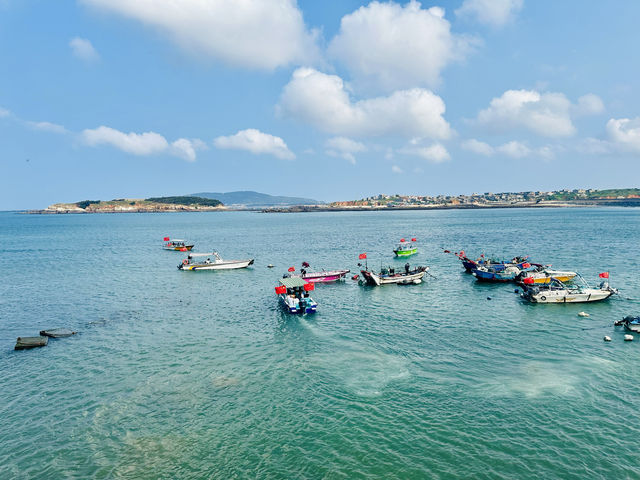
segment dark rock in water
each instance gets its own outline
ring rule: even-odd
[[[18,337],[14,349],[17,350],[27,349],[46,346],[48,343],[48,338],[44,336],[39,336],[37,337]]]
[[[71,336],[77,333],[68,329],[62,328],[56,328],[58,329],[53,329],[40,331],[40,335],[48,337],[57,338],[62,338]]]

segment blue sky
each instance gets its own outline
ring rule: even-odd
[[[186,194],[199,191],[255,190],[267,193],[310,197],[326,201],[352,199],[381,193],[438,194],[580,188],[638,187],[640,183],[640,64],[637,60],[639,1],[465,0],[430,2],[379,2],[294,0],[82,0],[72,1],[0,0],[0,209],[39,208],[58,201]]]

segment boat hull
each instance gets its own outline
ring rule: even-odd
[[[311,299],[303,304],[299,301],[295,302],[290,298],[288,294],[279,294],[279,300],[281,305],[288,313],[293,314],[311,314],[316,313],[317,303]]]
[[[418,247],[406,250],[397,250],[399,249],[394,250],[395,255],[398,257],[408,257],[418,253],[418,249],[417,248]]]
[[[391,275],[380,275],[366,270],[362,270],[361,273],[367,284],[378,286],[390,284],[403,284],[420,283],[422,278],[424,277],[429,267],[421,267],[421,268],[408,274],[404,273],[398,273]]]
[[[488,272],[481,270],[477,269],[473,269],[472,273],[478,281],[485,282],[510,282],[514,281],[519,272]]]
[[[217,263],[190,264],[182,264],[178,266],[179,269],[185,271],[197,271],[220,270],[228,270],[246,268],[254,263],[253,258],[248,260],[230,261],[225,261]]]
[[[186,251],[190,251],[193,249],[194,245],[187,245],[183,246],[163,246],[163,249],[171,251]]]
[[[350,274],[350,270],[337,270],[333,271],[311,272],[301,275],[291,275],[296,276],[310,283],[328,283],[335,282],[344,278],[349,272]]]

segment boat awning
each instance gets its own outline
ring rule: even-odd
[[[291,278],[284,278],[280,279],[280,283],[289,289],[289,288],[304,287],[304,285],[308,282],[306,282],[302,279],[298,277],[295,277]]]
[[[215,252],[211,252],[213,253],[189,253],[189,256],[192,257],[210,257],[215,255]]]

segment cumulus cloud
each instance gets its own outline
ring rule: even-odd
[[[270,70],[293,63],[308,63],[319,57],[316,41],[317,33],[308,31],[305,26],[302,13],[298,8],[295,0],[151,0],[80,0],[85,4],[118,14],[157,28],[187,51],[196,55],[203,55],[221,60],[230,64],[257,69]]]
[[[218,148],[223,149],[230,149],[245,150],[255,154],[268,154],[284,160],[291,160],[295,159],[295,154],[291,152],[282,138],[264,133],[256,129],[246,129],[238,132],[234,135],[217,137],[214,141],[214,145]]]
[[[344,86],[343,80],[338,76],[325,74],[311,68],[299,68],[294,72],[290,81],[285,87],[281,96],[278,110],[281,114],[310,124],[329,133],[346,136],[385,136],[396,135],[404,137],[411,137],[415,136],[442,139],[450,138],[452,132],[450,126],[443,116],[445,109],[444,101],[429,90],[419,88],[397,91],[388,96],[368,99],[353,102]]]
[[[524,144],[520,142],[516,141],[511,141],[498,147],[497,146],[497,151],[502,153],[512,158],[522,158],[527,156],[531,153],[531,149]]]
[[[99,59],[99,55],[93,46],[91,42],[87,39],[76,37],[70,40],[69,45],[75,57],[87,62],[91,62]]]
[[[410,147],[399,150],[400,153],[417,156],[422,158],[432,163],[441,163],[450,160],[450,155],[446,148],[441,143],[434,143],[433,145],[422,147]]]
[[[326,153],[331,156],[343,158],[353,164],[357,163],[354,154],[366,151],[367,147],[361,143],[345,137],[334,137],[329,139],[325,143],[325,147],[327,148]]]
[[[455,11],[456,16],[473,18],[480,23],[495,27],[499,27],[504,25],[512,20],[517,12],[521,10],[524,0],[465,0],[460,8]]]
[[[462,142],[460,147],[466,150],[484,156],[490,156],[494,154],[494,148],[490,145],[484,142],[473,139],[469,139]]]
[[[492,99],[488,108],[478,112],[477,123],[497,132],[501,132],[515,128],[524,128],[540,135],[550,137],[563,137],[573,135],[576,131],[571,118],[571,114],[574,107],[563,93],[540,93],[536,91],[522,90],[507,90],[502,96]],[[594,104],[593,98],[582,103],[589,103]]]
[[[374,1],[343,17],[339,32],[332,40],[328,48],[329,55],[343,63],[357,83],[387,89],[394,89],[421,86],[433,87],[439,84],[441,71],[452,62],[463,59],[470,48],[469,38],[453,35],[450,30],[450,24],[444,17],[444,9],[437,7],[423,9],[418,1],[412,0],[403,6],[393,2],[382,3]]]
[[[196,150],[201,149],[202,141],[197,139],[190,140],[181,138],[170,144],[163,136],[155,132],[135,133],[136,132],[127,133],[105,126],[101,126],[95,129],[86,129],[81,133],[81,137],[86,144],[90,146],[108,145],[131,154],[141,156],[154,155],[167,153],[181,158],[188,161],[195,161],[196,157]]]
[[[606,125],[606,131],[609,139],[613,146],[622,151],[628,152],[636,154],[640,154],[640,117],[637,117],[633,119],[624,118],[618,119],[611,118]]]
[[[61,134],[68,133],[65,127],[61,125],[45,121],[39,122],[27,121],[26,123],[31,127],[38,130]]]

